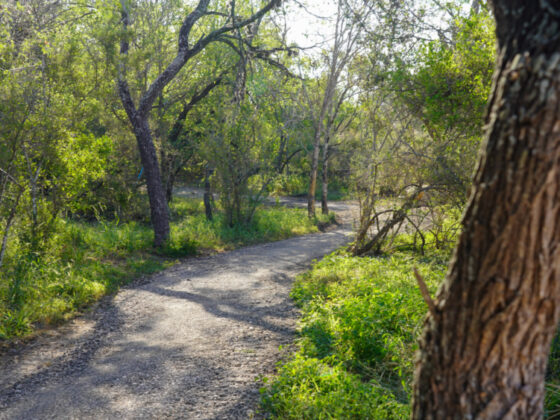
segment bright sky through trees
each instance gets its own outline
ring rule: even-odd
[[[293,2],[286,6],[287,15],[286,20],[288,42],[293,42],[304,49],[325,42],[332,36],[333,28],[332,21],[336,15],[336,3],[333,1],[309,0]]]

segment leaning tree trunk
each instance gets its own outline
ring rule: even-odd
[[[494,0],[492,5],[496,16],[499,57],[487,120],[488,128],[486,142],[474,180],[473,190],[463,220],[463,229],[445,282],[427,319],[418,357],[413,397],[413,419],[541,419],[543,414],[544,380],[549,347],[560,317],[560,79],[560,9],[551,9],[558,2],[510,0]]]
[[[165,88],[177,75],[188,61],[201,52],[210,44],[218,41],[226,34],[238,30],[261,20],[265,14],[281,3],[277,0],[271,0],[251,16],[232,23],[228,19],[228,23],[209,32],[201,37],[193,44],[189,43],[191,31],[202,17],[213,13],[207,11],[211,0],[199,0],[197,4],[183,20],[178,32],[178,46],[176,55],[163,71],[155,78],[140,98],[136,106],[127,81],[127,66],[131,35],[129,28],[131,22],[129,2],[121,0],[121,22],[123,30],[121,34],[120,49],[121,60],[118,64],[118,73],[117,84],[121,101],[132,125],[137,140],[142,161],[146,174],[153,226],[155,235],[154,246],[161,246],[169,236],[169,218],[168,209],[154,145],[152,140],[148,122],[149,116],[155,101],[162,93]]]
[[[160,168],[147,117],[136,110],[132,102],[127,86],[123,83],[119,81],[119,91],[123,104],[128,115],[136,138],[142,164],[144,169],[151,214],[151,221],[154,232],[154,247],[161,247],[169,237],[170,231],[169,218],[169,214],[164,185],[162,182]]]

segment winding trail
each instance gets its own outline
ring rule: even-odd
[[[208,257],[189,259],[167,270],[124,288],[115,296],[104,299],[91,311],[47,335],[40,336],[24,347],[0,354],[0,419],[105,419],[124,418],[247,419],[260,417],[256,412],[259,396],[259,376],[271,374],[280,356],[279,345],[292,343],[297,312],[288,296],[294,276],[308,267],[311,260],[322,256],[350,241],[352,204],[333,203],[333,210],[343,217],[344,224],[331,231],[241,249]]]

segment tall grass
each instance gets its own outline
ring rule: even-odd
[[[141,275],[149,274],[169,266],[178,258],[195,254],[201,250],[222,251],[249,244],[283,239],[294,235],[317,232],[316,222],[308,219],[304,210],[275,207],[258,209],[253,224],[231,228],[224,225],[222,215],[218,212],[215,219],[210,222],[205,219],[202,201],[176,198],[171,207],[171,238],[162,249],[152,248],[153,234],[150,227],[136,222],[123,223],[103,221],[93,223],[65,220],[60,220],[57,228],[42,252],[28,252],[23,245],[14,244],[6,264],[0,271],[0,340],[28,335],[39,328],[65,320],[106,294],[115,292],[120,286]]]

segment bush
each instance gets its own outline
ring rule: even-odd
[[[271,185],[271,193],[274,195],[289,195],[293,196],[306,195],[308,190],[308,176],[291,174],[290,175],[282,174],[281,176],[277,177]]]
[[[428,256],[419,256],[410,245],[410,236],[400,235],[395,242],[395,249],[400,249],[389,256],[373,257],[352,257],[342,252],[336,252],[324,258],[296,280],[291,296],[302,310],[299,328],[298,351],[279,367],[277,375],[262,389],[262,407],[272,418],[293,419],[351,419],[401,419],[409,417],[409,402],[413,372],[413,360],[423,319],[427,309],[412,273],[413,267],[418,267],[432,294],[444,276],[449,255],[430,246]],[[553,341],[548,368],[545,403],[546,418],[553,419],[560,418],[560,333]]]

